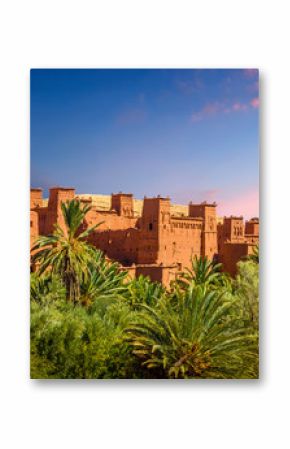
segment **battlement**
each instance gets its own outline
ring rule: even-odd
[[[119,192],[117,193],[111,193],[113,194],[110,196],[114,197],[112,196],[118,197],[116,196],[124,197],[133,198],[133,194],[131,193],[127,193]]]
[[[201,217],[184,216],[181,216],[171,215],[171,218],[174,220],[179,220],[183,221],[183,220],[187,221],[185,220],[192,221],[198,221],[203,222],[203,218]]]
[[[193,203],[191,200],[189,203],[189,206],[196,206],[201,207],[199,206],[208,207],[217,207],[217,203],[216,202],[210,203],[206,202],[208,201],[204,201],[201,203]]]
[[[147,201],[152,201],[156,202],[163,201],[171,203],[170,202],[170,197],[163,197],[159,195],[156,196],[152,197],[150,197],[144,196],[144,202]]]
[[[74,191],[75,193],[75,188],[71,187],[64,187],[58,186],[54,186],[50,188],[49,189],[50,193],[52,191]]]
[[[225,216],[223,217],[225,221],[226,220],[243,220],[243,216],[238,216],[230,215],[232,216],[227,216],[229,217]]]

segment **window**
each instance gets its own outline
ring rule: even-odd
[[[148,229],[150,230],[148,231],[152,231],[153,229],[153,223],[149,223]]]

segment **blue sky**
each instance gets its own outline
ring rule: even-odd
[[[218,215],[241,214],[247,217],[258,215],[259,106],[258,71],[253,69],[218,70],[153,70],[109,70],[33,69],[31,73],[31,186],[42,187],[46,197],[48,188],[55,185],[76,187],[77,193],[96,193],[109,194],[120,191],[133,193],[135,197],[169,195],[173,202],[182,203],[207,200],[218,202]]]

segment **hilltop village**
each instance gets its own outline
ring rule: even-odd
[[[141,275],[149,276],[152,281],[158,281],[167,286],[177,277],[180,272],[191,265],[191,259],[195,256],[204,256],[222,263],[224,270],[234,276],[236,272],[236,263],[244,257],[251,254],[259,239],[259,218],[253,218],[245,222],[242,216],[234,216],[218,218],[216,211],[216,203],[189,204],[188,206],[178,206],[171,204],[170,198],[159,197],[149,198],[144,197],[143,201],[134,199],[132,193],[122,193],[112,194],[111,198],[103,196],[101,201],[96,201],[97,195],[76,195],[74,188],[54,187],[50,189],[48,201],[44,199],[42,189],[31,189],[30,200],[30,232],[32,246],[39,235],[47,235],[53,232],[55,224],[64,225],[61,209],[61,203],[75,198],[85,204],[90,204],[91,208],[83,224],[83,229],[102,222],[88,238],[89,242],[104,252],[105,256],[111,260],[119,262],[129,273],[133,277]]]

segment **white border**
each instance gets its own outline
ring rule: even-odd
[[[288,322],[290,316],[288,242],[289,211],[288,202],[289,156],[289,18],[286,1],[277,0],[274,4],[260,1],[158,1],[56,1],[44,2],[27,0],[6,2],[1,8],[1,82],[0,89],[1,133],[1,287],[1,424],[0,447],[58,448],[63,447],[77,448],[92,445],[100,447],[134,448],[163,447],[247,448],[269,446],[286,447],[288,438],[289,364]],[[33,67],[259,67],[262,78],[261,151],[262,273],[262,294],[261,319],[262,377],[260,381],[185,382],[75,381],[29,381],[28,356],[29,334],[28,275],[29,104],[29,69]]]

